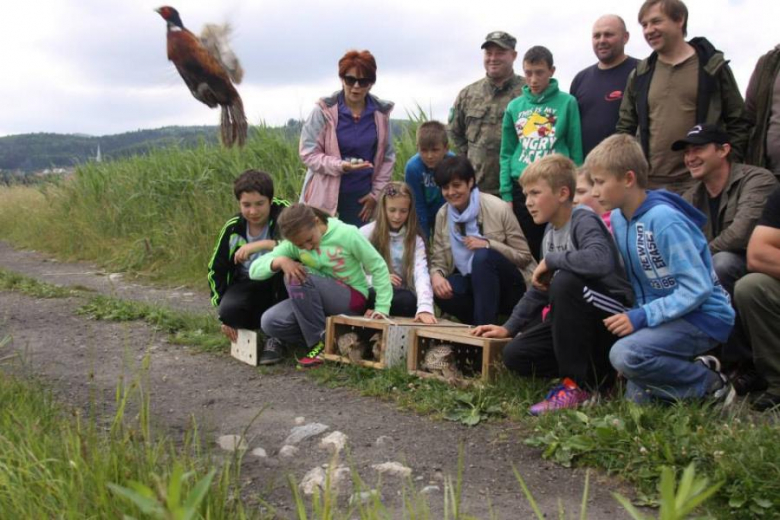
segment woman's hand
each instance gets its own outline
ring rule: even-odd
[[[368,222],[372,218],[377,202],[371,194],[369,193],[359,199],[358,198],[358,202],[363,205],[363,209],[359,212],[359,218],[364,222]]]
[[[437,271],[431,278],[432,287],[435,295],[436,296],[442,299],[450,299],[453,297],[453,293],[451,285],[447,279],[439,273]]]
[[[437,319],[432,313],[426,312],[420,312],[415,315],[414,321],[425,324],[434,324],[438,323]]]
[[[281,269],[284,273],[285,279],[289,281],[294,280],[301,284],[305,281],[307,274],[305,267],[298,262],[286,257],[278,257],[272,261],[272,268],[276,267],[277,269]]]
[[[394,273],[390,273],[390,280],[393,287],[401,287],[403,282],[402,278],[398,275]]]
[[[387,319],[387,316],[383,313],[380,312],[373,309],[367,309],[364,315],[365,318],[374,319]]]
[[[489,338],[510,338],[510,333],[504,326],[492,325],[482,325],[477,327],[470,332],[471,335],[484,337]]]
[[[470,250],[474,250],[487,248],[489,245],[489,240],[481,238],[472,236],[466,236],[463,240],[465,246]]]
[[[353,163],[349,161],[342,161],[341,166],[343,173],[347,173],[358,170],[369,168],[373,168],[373,164],[368,161],[364,161],[356,163]]]

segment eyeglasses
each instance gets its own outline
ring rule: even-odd
[[[368,87],[373,84],[374,80],[370,78],[357,78],[353,76],[344,76],[343,79],[347,86],[352,87],[357,83],[360,88],[364,88]]]

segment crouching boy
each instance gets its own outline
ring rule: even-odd
[[[222,331],[232,342],[237,340],[237,328],[259,330],[262,314],[269,308],[287,297],[282,275],[278,274],[269,280],[255,281],[249,279],[249,268],[256,259],[274,248],[278,240],[276,221],[281,210],[290,204],[286,201],[274,198],[274,184],[269,174],[255,170],[246,170],[234,182],[234,193],[239,205],[239,214],[228,220],[221,229],[214,252],[208,266],[208,279],[211,291],[211,302],[218,310],[219,318],[222,323]],[[274,364],[282,359],[281,342],[269,337],[259,360],[259,364]]]
[[[537,225],[546,224],[541,250],[542,258],[532,277],[533,286],[518,303],[504,326],[486,325],[475,328],[473,334],[488,337],[515,337],[503,350],[504,364],[512,371],[522,376],[561,377],[563,381],[554,387],[543,401],[531,407],[530,412],[535,415],[557,409],[577,407],[614,380],[614,372],[609,363],[609,351],[616,338],[605,328],[604,318],[623,312],[632,302],[631,289],[621,265],[618,252],[609,231],[599,215],[585,205],[573,207],[576,168],[572,160],[559,154],[546,156],[529,165],[520,179],[528,211]],[[538,318],[548,302],[551,307],[544,320],[519,334],[521,330]]]
[[[632,136],[618,134],[606,139],[587,156],[586,165],[594,184],[592,193],[607,210],[612,209],[611,221],[613,232],[637,300],[635,309],[605,319],[604,323],[611,332],[620,338],[611,349],[610,358],[613,367],[627,378],[626,398],[642,403],[653,398],[668,400],[690,398],[707,398],[727,405],[734,399],[734,389],[719,369],[717,361],[709,356],[698,357],[727,340],[734,322],[734,313],[727,294],[718,281],[714,271],[707,241],[700,229],[705,220],[704,215],[678,196],[664,190],[646,191],[649,166],[640,146]]]

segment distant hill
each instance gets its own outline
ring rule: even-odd
[[[114,159],[143,153],[151,149],[175,146],[186,148],[195,147],[201,143],[214,144],[218,143],[218,126],[171,126],[157,129],[150,129],[103,136],[91,136],[79,134],[32,133],[0,137],[0,170],[11,171],[33,172],[51,168],[68,168],[94,159],[99,145],[103,160]],[[286,124],[275,129],[297,142],[303,121],[290,119]],[[402,120],[393,120],[396,135],[410,122]]]
[[[218,138],[217,126],[194,126],[190,127],[177,126],[148,130],[141,130],[119,134],[103,136],[86,136],[82,134],[67,134],[39,133],[15,135],[0,138],[0,170],[21,170],[27,172],[56,167],[70,167],[94,159],[99,145],[102,157],[108,159],[142,153],[152,148],[171,146],[193,147],[202,142],[216,143]]]

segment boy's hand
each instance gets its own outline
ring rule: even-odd
[[[480,336],[488,338],[509,338],[511,335],[507,329],[503,326],[488,324],[490,325],[481,325],[473,329],[469,334],[476,336]]]
[[[535,269],[532,275],[532,285],[537,289],[545,292],[549,290],[549,286],[552,278],[552,274],[549,270],[544,259],[542,259]]]
[[[306,268],[298,262],[286,257],[277,257],[273,262],[277,264],[280,269],[284,272],[285,279],[290,280],[295,280],[299,283],[303,283],[307,276]]]
[[[221,328],[221,332],[232,342],[236,342],[238,334],[236,329],[226,325],[222,323]]]
[[[472,236],[466,236],[463,240],[466,247],[470,250],[474,250],[487,248],[489,245],[489,240],[481,238]]]
[[[603,320],[603,322],[610,332],[619,337],[624,337],[634,332],[634,329],[628,316],[625,312],[621,314],[613,315]]]
[[[387,319],[387,317],[384,313],[377,311],[373,309],[369,309],[365,312],[364,316],[365,318],[374,319]]]
[[[453,297],[453,293],[451,285],[447,279],[437,272],[431,278],[432,287],[435,295],[436,296],[442,299],[450,299]]]
[[[275,247],[276,243],[274,240],[262,240],[243,245],[237,250],[234,256],[234,262],[238,264],[248,260],[251,255],[259,251],[265,250],[270,251]]]
[[[390,280],[393,287],[401,287],[402,285],[402,278],[398,275],[394,273],[390,273]]]
[[[371,194],[369,193],[359,199],[358,198],[358,202],[363,205],[363,209],[359,212],[359,218],[364,222],[368,222],[372,218],[377,202]]]
[[[416,314],[414,321],[425,324],[436,324],[437,320],[435,316],[428,312],[421,312]]]

